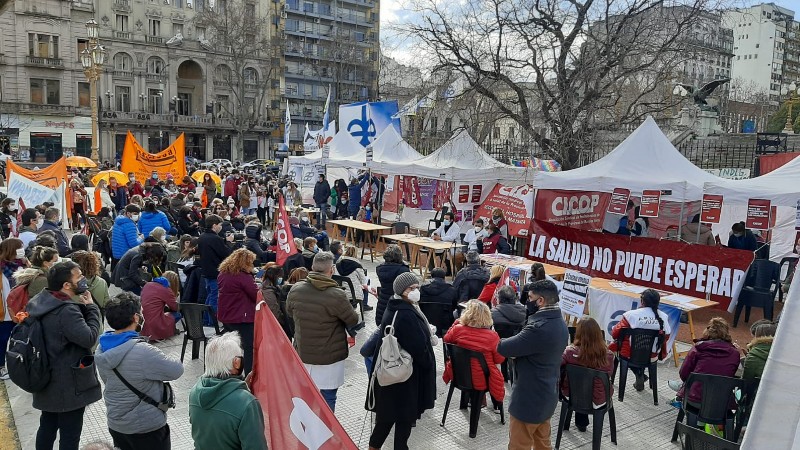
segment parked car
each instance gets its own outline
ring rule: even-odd
[[[268,166],[276,166],[277,163],[273,160],[267,159],[257,159],[243,164],[239,167],[243,169],[258,168]]]

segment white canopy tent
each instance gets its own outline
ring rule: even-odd
[[[721,179],[699,168],[689,161],[676,149],[650,116],[641,125],[610,153],[596,162],[571,170],[559,172],[548,172],[538,171],[534,173],[534,186],[538,189],[571,190],[606,192],[612,192],[616,188],[628,188],[632,195],[640,195],[644,189],[672,190],[672,195],[664,199],[677,202],[699,201],[702,197],[704,183],[717,181]]]
[[[410,164],[423,158],[423,156],[407,143],[397,131],[394,127],[387,127],[385,131],[373,141],[372,145],[373,153],[373,163],[368,165],[374,170],[384,173],[402,173]]]
[[[330,168],[361,168],[365,167],[365,148],[349,133],[345,131],[339,131],[328,144],[330,153],[326,165]],[[322,166],[323,148],[309,154],[301,156],[289,156],[289,166]]]

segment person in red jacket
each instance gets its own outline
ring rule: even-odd
[[[598,323],[591,317],[584,317],[577,325],[575,337],[572,344],[566,347],[562,356],[560,389],[563,396],[568,398],[570,394],[567,382],[565,366],[569,364],[576,365],[607,372],[611,381],[614,358],[614,354],[608,349],[601,329]],[[599,379],[595,379],[593,389],[593,404],[595,408],[604,407],[606,400],[606,394],[603,384]],[[575,424],[579,431],[585,432],[589,423],[588,415],[575,412]],[[609,385],[611,392],[608,394],[613,394],[613,382]]]
[[[255,271],[254,266],[256,255],[247,249],[239,249],[231,253],[220,265],[217,280],[219,290],[218,309],[217,319],[225,325],[226,329],[239,332],[244,350],[243,360],[244,374],[249,373],[252,369],[253,359],[254,319],[258,290],[254,276]]]
[[[503,376],[498,366],[506,359],[496,351],[499,343],[499,336],[492,329],[493,322],[490,310],[486,304],[476,300],[470,300],[461,316],[453,325],[443,338],[444,342],[482,353],[489,369],[489,384],[488,389],[496,409],[503,401],[505,393]],[[473,360],[472,364],[472,381],[476,390],[486,390],[487,388],[484,374],[479,364]],[[448,360],[443,376],[444,383],[449,383],[452,379],[452,364]],[[461,407],[466,405],[465,399],[462,395]]]
[[[487,304],[491,304],[493,298],[499,282],[506,268],[504,265],[497,264],[490,267],[490,278],[483,288],[477,299]]]
[[[144,196],[144,189],[140,181],[136,179],[134,172],[129,172],[128,176],[129,178],[128,188],[129,192],[129,197],[133,197],[135,195]]]
[[[501,253],[504,254],[511,254],[511,248],[506,238],[502,234],[499,227],[490,221],[487,227],[488,237],[483,238],[476,241],[480,253],[485,254]]]
[[[175,324],[182,316],[177,312],[179,308],[177,298],[179,291],[180,281],[176,272],[168,271],[161,277],[157,277],[142,287],[141,296],[142,311],[144,322],[140,335],[149,336],[150,340],[154,341],[166,339],[176,334]],[[165,307],[170,311],[165,313]]]

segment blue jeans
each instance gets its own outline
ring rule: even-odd
[[[323,397],[330,408],[332,412],[335,412],[335,406],[337,397],[337,393],[338,389],[321,389],[320,391]]]
[[[218,308],[218,286],[217,279],[213,278],[204,278],[207,295],[206,299],[205,304],[210,306],[216,315]],[[210,317],[204,317],[204,324],[209,326],[213,326],[215,320]]]
[[[324,230],[326,225],[328,207],[329,207],[328,203],[316,204],[320,211],[317,216],[317,227]]]
[[[177,312],[172,312],[170,313],[174,319],[176,323],[180,321],[182,317],[181,313]]]

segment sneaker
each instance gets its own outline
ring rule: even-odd
[[[671,400],[670,400],[669,404],[673,407],[677,409],[681,409],[682,407],[682,401],[678,398],[676,397]]]
[[[370,311],[374,310],[374,307],[372,307],[368,305],[362,305],[363,311]]]
[[[0,367],[0,380],[8,380],[10,377],[6,368],[4,367]]]
[[[680,381],[676,380],[669,380],[668,383],[669,388],[676,392],[680,390],[683,385],[684,384]]]

